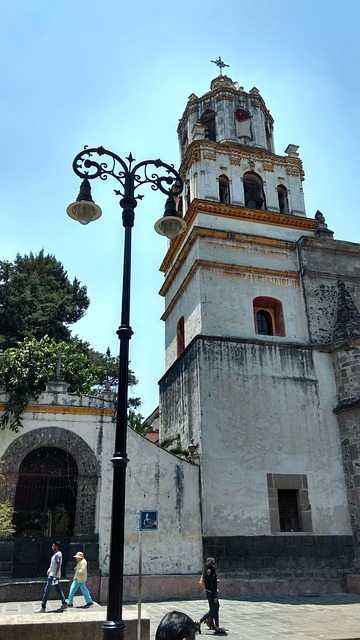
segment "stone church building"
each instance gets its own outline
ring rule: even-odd
[[[205,556],[214,555],[218,560],[223,595],[296,593],[307,588],[319,591],[360,590],[357,577],[360,549],[360,244],[335,240],[320,210],[312,218],[306,215],[302,185],[304,174],[297,146],[290,143],[282,156],[274,148],[273,119],[257,88],[247,91],[225,75],[217,76],[204,96],[191,94],[178,126],[182,176],[186,187],[176,206],[187,224],[187,231],[170,243],[162,263],[165,335],[165,372],[159,383],[159,440],[179,434],[183,448],[191,453],[186,461],[129,430],[125,552],[125,597],[136,598],[138,535],[135,524],[137,510],[156,509],[159,513],[159,531],[143,534],[143,565],[145,598],[196,597],[199,592],[196,578]],[[18,524],[14,540],[0,546],[0,563],[3,579],[40,575],[48,561],[50,536],[62,536],[68,560],[81,547],[90,562],[93,586],[100,601],[106,599],[112,471],[110,462],[114,438],[111,402],[106,398],[76,398],[54,383],[26,412],[21,433],[1,432],[0,449],[6,480],[0,491],[14,502]]]

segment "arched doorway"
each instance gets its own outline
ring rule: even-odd
[[[13,521],[16,528],[15,536],[30,537],[36,537],[40,536],[55,538],[62,536],[72,536],[74,531],[77,491],[77,481],[78,471],[76,462],[69,452],[55,447],[41,447],[27,454],[20,466],[14,506],[15,512]]]
[[[76,509],[78,469],[75,461],[69,452],[56,447],[39,447],[26,455],[20,466],[14,504],[15,512],[13,520],[16,529],[14,537],[15,541],[15,549],[13,569],[13,577],[21,577],[45,575],[48,567],[52,540],[56,539],[60,540],[65,553],[74,531]]]
[[[5,482],[0,485],[0,499],[12,501],[17,512],[14,519],[17,531],[14,537],[14,547],[12,578],[45,576],[51,554],[51,543],[56,538],[62,543],[64,574],[68,555],[71,560],[73,553],[81,548],[86,553],[90,544],[92,558],[91,567],[95,570],[98,565],[98,535],[95,529],[96,499],[99,468],[94,452],[86,442],[74,432],[56,427],[41,427],[19,436],[9,446],[2,456]]]

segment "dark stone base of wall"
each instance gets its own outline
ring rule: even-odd
[[[42,579],[38,578],[31,579],[25,578],[27,579],[11,579],[7,581],[0,582],[0,602],[22,602],[41,601],[46,582],[46,578]],[[60,584],[65,596],[67,596],[70,583],[68,579],[61,579]],[[59,600],[54,588],[50,593],[50,600]]]
[[[41,601],[46,583],[46,578],[37,578],[31,579],[28,578],[24,579],[13,579],[0,581],[0,602],[22,602]],[[89,576],[87,582],[88,587],[92,597],[95,602],[100,602],[100,596],[101,580],[100,576]],[[64,578],[59,582],[66,598],[67,599],[72,579]],[[54,589],[50,593],[50,600],[58,600],[58,597]],[[80,588],[76,595],[81,595]]]
[[[346,590],[350,593],[360,595],[360,575],[358,574],[350,574],[346,576]]]
[[[51,548],[53,538],[40,538],[15,537],[7,539],[0,539],[0,581],[12,579],[19,580],[27,579],[31,581],[37,578],[41,580],[46,574],[52,553]],[[79,551],[83,552],[88,563],[88,574],[95,577],[99,575],[99,546],[98,535],[80,535],[69,538],[60,538],[63,559],[62,576],[72,577],[76,563],[74,556]]]
[[[99,571],[99,542],[98,535],[79,535],[72,537],[69,545],[67,557],[66,570],[67,576],[72,575],[76,562],[73,556],[79,551],[83,552],[88,564],[88,573],[93,574],[97,574]]]
[[[246,579],[265,578],[335,578],[351,572],[354,560],[354,546],[352,536],[333,536],[297,535],[285,534],[287,535],[256,536],[204,537],[203,542],[204,558],[214,556],[218,564],[218,571],[228,577],[232,576]]]
[[[5,579],[11,578],[13,571],[14,542],[12,538],[10,539],[0,539],[0,580]]]

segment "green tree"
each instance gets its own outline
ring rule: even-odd
[[[9,500],[4,502],[5,503],[0,503],[0,537],[8,537],[12,535],[15,531],[15,529],[12,523],[12,519],[14,510]]]
[[[75,339],[77,341],[80,351],[86,355],[91,363],[100,371],[98,382],[98,387],[112,391],[116,394],[118,386],[119,356],[112,356],[109,346],[104,354],[92,349],[89,343],[81,341],[77,335]],[[128,404],[129,409],[128,420],[129,426],[136,430],[143,431],[144,429],[140,424],[144,417],[136,411],[141,407],[141,399],[138,397],[128,397]],[[129,368],[128,373],[128,384],[131,390],[139,382],[133,371]],[[133,427],[136,422],[137,428]]]
[[[176,434],[176,435],[165,438],[159,442],[159,446],[176,455],[186,460],[189,456],[189,451],[185,449],[181,446],[181,441],[180,434]]]
[[[18,254],[13,262],[5,261],[0,261],[0,348],[6,349],[14,346],[25,338],[34,338],[38,340],[47,335],[51,338],[68,341],[70,337],[70,330],[68,325],[74,323],[84,315],[90,303],[87,293],[86,286],[81,286],[76,277],[71,283],[61,262],[51,255],[45,255],[43,250],[36,255],[32,253],[22,256]]]
[[[132,408],[129,408],[128,413],[128,425],[135,431],[139,433],[145,437],[148,431],[148,425],[143,422],[143,417],[140,413],[136,413]]]
[[[83,316],[90,303],[85,286],[81,286],[77,278],[71,283],[63,266],[53,255],[45,255],[43,249],[39,254],[17,255],[13,263],[6,261],[0,262],[0,384],[8,394],[5,410],[0,419],[0,429],[7,426],[17,432],[21,425],[21,415],[31,399],[36,399],[45,388],[45,384],[56,377],[70,384],[70,390],[81,395],[97,394],[105,388],[117,392],[119,358],[112,355],[109,349],[103,354],[92,349],[89,343],[81,340],[78,336],[72,337],[68,325],[74,323]],[[141,403],[139,398],[129,397],[129,406],[138,420],[143,418],[136,412]],[[135,375],[129,369],[129,387],[138,384]],[[56,365],[61,352],[61,370],[56,374]]]
[[[40,341],[33,338],[27,338],[15,347],[7,349],[0,353],[0,385],[7,394],[7,399],[4,412],[0,419],[0,429],[8,428],[17,433],[22,425],[21,421],[23,412],[31,400],[36,400],[44,389],[47,382],[58,379],[68,383],[70,391],[82,395],[99,395],[105,388],[116,392],[118,375],[118,357],[113,357],[108,349],[105,355],[86,347],[77,339],[73,339],[69,342],[62,341],[58,342],[46,335]],[[140,430],[142,416],[135,411],[141,406],[140,398],[129,398],[129,407],[129,426],[137,425],[136,430]],[[129,369],[129,387],[137,384],[137,379]]]
[[[12,521],[14,510],[10,501],[6,501],[0,504],[0,538],[5,538],[11,536],[15,531]],[[0,482],[4,481],[4,477],[0,466]],[[3,463],[0,460],[0,465]]]
[[[0,384],[8,395],[4,412],[0,419],[0,429],[9,426],[12,431],[18,432],[21,425],[21,417],[24,410],[31,399],[37,399],[39,395],[45,388],[46,382],[58,378],[68,383],[71,391],[75,392],[81,395],[98,393],[98,382],[102,375],[101,369],[96,364],[92,363],[86,355],[80,351],[76,341],[67,342],[63,341],[59,342],[47,336],[38,341],[34,338],[27,338],[15,348],[10,348],[0,353]],[[56,368],[60,361],[60,371]]]

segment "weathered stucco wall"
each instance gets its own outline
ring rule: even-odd
[[[200,571],[203,562],[202,553],[201,518],[199,487],[199,467],[185,461],[153,444],[129,429],[128,446],[128,454],[130,461],[128,467],[126,509],[125,563],[128,573],[137,573],[138,549],[138,533],[135,529],[136,510],[157,509],[159,518],[159,529],[155,532],[142,533],[143,558],[143,574],[162,574],[166,573],[183,574]]]
[[[294,228],[286,228],[254,223],[250,221],[222,216],[211,216],[200,212],[196,218],[195,232],[200,236],[190,242],[184,259],[174,270],[174,276],[168,277],[169,283],[165,295],[165,365],[167,370],[177,358],[177,322],[184,316],[184,337],[186,346],[198,335],[205,335],[246,338],[256,338],[253,301],[257,296],[269,296],[282,303],[286,331],[280,341],[308,342],[309,336],[308,322],[304,307],[304,295],[300,273],[299,254],[297,244],[301,235],[308,232]],[[308,291],[313,305],[314,324],[320,322],[315,305],[319,303],[319,293],[324,286],[322,281],[313,284],[315,291]],[[325,293],[324,309],[331,321],[335,312],[333,303],[328,308],[328,298],[330,294],[336,299],[336,290],[329,294]],[[328,283],[328,287],[334,288],[334,283]]]
[[[347,535],[351,533],[347,505],[337,422],[332,410],[336,399],[334,379],[327,373],[331,371],[331,354],[313,353],[310,349],[296,345],[262,344],[249,344],[242,341],[199,338],[193,343],[184,356],[161,380],[161,413],[166,432],[180,430],[184,443],[192,436],[199,447],[202,463],[203,530],[205,536],[271,535],[267,474],[306,474],[312,518],[313,533]],[[189,403],[183,418],[176,419],[175,402],[182,401],[183,394]]]
[[[155,509],[159,511],[159,531],[143,533],[143,574],[191,573],[200,570],[202,561],[199,485],[199,471],[198,467],[171,454],[152,443],[128,428],[128,456],[130,460],[127,470],[124,573],[130,575],[138,574],[138,533],[136,529],[136,510]],[[78,497],[85,501],[81,509],[83,516],[78,523],[76,533],[79,544],[84,533],[83,527],[89,516],[99,540],[99,566],[102,576],[107,576],[109,565],[109,539],[111,512],[113,470],[111,461],[114,445],[115,424],[112,419],[113,407],[112,402],[97,398],[81,398],[63,393],[43,393],[23,415],[23,428],[16,434],[7,429],[0,434],[0,457],[5,460],[5,473],[11,465],[11,479],[2,486],[1,498],[15,500],[17,473],[23,456],[31,450],[43,446],[58,446],[68,450],[76,459],[79,454],[89,458],[89,463],[84,463],[84,474],[91,463],[95,471],[94,483],[90,476],[84,477],[84,492]],[[3,393],[0,402],[6,400]]]

